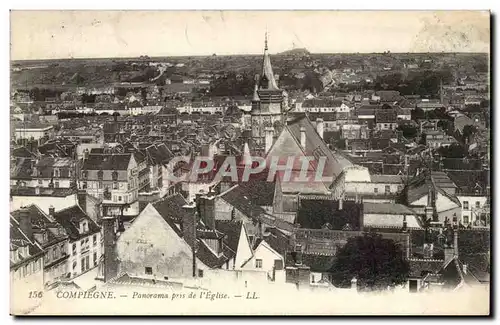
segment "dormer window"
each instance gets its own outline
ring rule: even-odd
[[[99,170],[97,174],[97,176],[99,180],[103,180],[103,171],[101,170]]]
[[[81,220],[80,227],[80,232],[83,233],[87,233],[89,231],[88,226],[88,221],[86,220],[82,221]]]
[[[54,177],[60,177],[60,170],[58,168],[54,168],[53,173]]]
[[[113,171],[112,175],[112,179],[113,181],[117,181],[118,179],[118,173],[117,171]]]
[[[83,170],[82,173],[82,177],[83,179],[87,179],[88,175],[88,171],[87,170]]]

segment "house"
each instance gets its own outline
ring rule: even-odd
[[[28,217],[23,217],[17,220],[11,215],[10,220],[10,311],[14,314],[20,314],[29,312],[39,306],[42,300],[44,289],[44,249],[35,241],[32,231],[32,226]],[[42,291],[42,295],[38,294]]]
[[[67,260],[67,269],[68,277],[72,278],[84,273],[95,267],[100,263],[102,251],[101,232],[101,228],[84,212],[80,206],[76,205],[57,211],[51,211],[54,220],[62,226],[69,237],[68,244],[65,249],[66,253],[70,256]]]
[[[271,245],[264,239],[258,243],[253,251],[253,255],[246,261],[242,264],[240,268],[244,270],[251,270],[266,271],[269,281],[285,283],[284,259],[284,256],[283,256],[271,247]]]
[[[37,123],[25,123],[20,127],[15,127],[15,139],[17,143],[21,143],[22,141],[33,140],[37,141],[39,145],[40,145],[49,140],[54,138],[54,129],[53,125],[49,125]]]
[[[411,180],[403,192],[403,196],[405,196],[407,205],[420,215],[426,215],[426,218],[430,218],[433,222],[437,222],[443,224],[448,221],[455,219],[461,214],[461,203],[455,195],[456,186],[448,178],[445,173],[432,173],[437,175],[430,176],[427,172],[427,174],[422,174]]]
[[[377,130],[395,130],[397,127],[397,114],[395,110],[393,109],[378,109],[375,113],[375,120],[376,126],[375,126]]]
[[[75,185],[76,175],[76,164],[74,160],[70,158],[63,158],[44,157],[35,160],[32,169],[32,185],[30,186],[44,188],[70,188]]]
[[[441,131],[427,131],[425,134],[426,143],[428,147],[433,148],[446,147],[459,142],[453,137],[448,135]]]
[[[346,195],[353,197],[357,195],[362,198],[366,195],[394,195],[400,193],[403,188],[403,176],[397,175],[369,174],[366,167],[357,167],[360,168],[365,168],[365,172],[366,176],[363,178],[345,179],[345,187]]]
[[[373,203],[365,202],[363,205],[363,228],[368,229],[373,228],[377,229],[392,228],[394,229],[405,230],[409,228],[422,229],[422,224],[416,212],[402,204],[382,203]]]
[[[355,124],[346,124],[341,126],[341,137],[345,139],[368,139],[369,135],[369,132],[368,125],[364,124],[363,125]]]
[[[411,120],[411,109],[409,108],[405,108],[397,107],[396,110],[397,116],[397,120],[400,120],[407,121]]]
[[[490,226],[490,211],[489,186],[490,170],[484,170],[479,171],[475,170],[466,170],[454,171],[448,170],[447,174],[450,178],[457,186],[456,196],[461,203],[462,208],[460,222],[465,226]]]
[[[188,205],[182,196],[175,194],[164,198],[155,203],[147,205],[127,230],[120,235],[116,242],[116,247],[105,246],[107,257],[114,254],[119,262],[116,267],[115,275],[125,272],[130,275],[137,275],[160,279],[181,279],[195,277],[203,278],[205,271],[211,268],[224,268],[229,269],[229,261],[234,257],[234,253],[223,241],[223,234],[215,230],[205,227],[198,222],[195,205]],[[111,231],[105,227],[105,236]]]
[[[68,274],[67,269],[68,264],[67,261],[69,257],[68,250],[68,236],[65,230],[53,217],[54,209],[50,209],[49,214],[46,214],[35,205],[29,205],[27,207],[11,212],[11,217],[21,224],[23,219],[27,218],[32,229],[26,229],[27,232],[33,235],[33,239],[44,252],[44,265],[43,269],[44,275],[44,285],[48,286],[58,281],[66,278]]]
[[[20,209],[21,208],[33,204],[37,206],[45,213],[49,213],[49,208],[53,207],[57,210],[65,209],[74,205],[78,200],[76,190],[69,188],[31,188],[21,185],[11,187],[10,196],[10,207],[11,211]]]
[[[90,195],[102,199],[103,208],[105,215],[111,214],[118,215],[134,216],[138,215],[139,211],[138,193],[140,188],[139,177],[146,175],[149,181],[149,175],[139,170],[139,165],[133,153],[116,153],[92,154],[91,152],[83,162],[81,169],[81,174],[79,188],[86,191]]]

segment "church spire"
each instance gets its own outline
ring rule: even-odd
[[[261,84],[261,87],[265,89],[274,90],[279,90],[274,76],[270,59],[270,56],[268,52],[268,34],[266,30],[265,39],[265,45],[263,61],[263,65],[262,78],[263,84]]]

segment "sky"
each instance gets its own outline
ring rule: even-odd
[[[272,54],[303,46],[313,53],[396,52],[489,52],[490,42],[490,21],[489,12],[470,11],[11,11],[11,60],[75,58],[135,57],[140,55],[157,56],[202,55],[260,54],[263,50],[265,32],[269,34],[269,49]]]

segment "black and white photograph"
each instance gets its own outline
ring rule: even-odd
[[[36,315],[247,315],[336,315],[447,315],[490,316],[491,196],[491,43],[490,11],[199,11],[11,10],[10,15],[10,219],[10,315]]]

